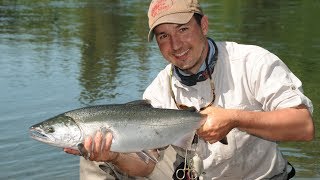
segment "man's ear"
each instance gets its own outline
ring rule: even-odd
[[[201,28],[204,36],[205,35],[206,36],[208,32],[208,17],[204,15],[201,20]]]

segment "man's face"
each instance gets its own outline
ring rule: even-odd
[[[154,30],[154,33],[159,47],[161,52],[165,59],[184,71],[188,73],[193,74],[197,73],[205,58],[208,50],[208,45],[206,35],[208,31],[208,20],[206,16],[204,16],[201,21],[201,26],[199,26],[193,16],[187,24],[175,24],[167,23],[158,25]]]

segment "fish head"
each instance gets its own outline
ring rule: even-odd
[[[34,139],[44,143],[59,147],[68,148],[76,148],[78,144],[78,143],[82,142],[82,130],[73,118],[65,115],[66,114],[63,114],[59,115],[39,123],[34,125],[29,128],[30,136]]]

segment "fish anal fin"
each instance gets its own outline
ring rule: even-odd
[[[138,155],[136,156],[138,156],[146,163],[148,164],[150,159],[152,161],[155,163],[159,162],[158,161],[157,158],[153,155],[151,151],[145,150],[144,150],[140,152],[135,153]]]

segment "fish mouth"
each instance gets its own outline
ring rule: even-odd
[[[47,139],[51,139],[45,134],[44,134],[42,130],[32,127],[30,127],[29,131],[30,137],[36,140],[46,142],[49,140]]]

